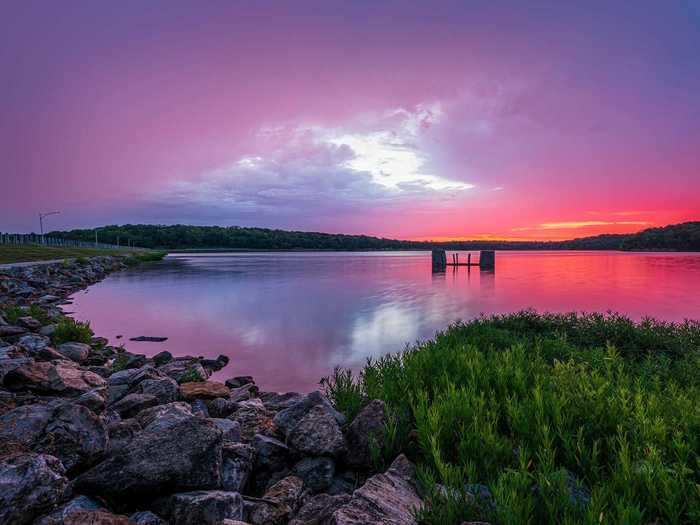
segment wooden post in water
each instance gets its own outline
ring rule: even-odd
[[[432,271],[445,271],[447,264],[446,254],[445,250],[432,250]]]
[[[485,270],[495,270],[495,251],[491,250],[481,251],[479,265],[480,269]]]
[[[471,267],[471,253],[468,253],[468,257],[467,262],[469,270]]]

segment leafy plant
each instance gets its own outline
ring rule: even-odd
[[[67,342],[79,342],[89,344],[93,336],[93,332],[90,326],[89,322],[80,322],[68,317],[64,317],[58,322],[55,330],[52,336],[53,344],[58,345]]]

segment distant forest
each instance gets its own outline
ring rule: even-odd
[[[700,222],[688,222],[681,224],[649,229],[635,234],[621,235],[602,235],[563,241],[455,241],[451,242],[407,241],[365,236],[277,230],[260,228],[176,225],[116,225],[97,228],[98,242],[124,245],[130,242],[134,246],[157,249],[178,250],[196,249],[263,250],[422,250],[434,248],[469,250],[489,249],[508,250],[630,250],[653,251],[700,251]],[[77,230],[51,232],[49,236],[92,242],[95,238],[95,229],[81,229]]]

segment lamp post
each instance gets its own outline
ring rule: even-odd
[[[58,211],[51,211],[53,212],[39,213],[40,225],[40,230],[42,242],[42,244],[45,244],[44,234],[43,223],[43,219],[46,217],[61,213]]]

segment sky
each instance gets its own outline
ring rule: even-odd
[[[0,7],[0,232],[37,232],[39,212],[60,211],[46,220],[49,230],[129,223],[232,225],[375,235],[407,239],[562,239],[602,233],[631,232],[654,226],[700,219],[700,0],[563,1],[293,1],[101,1],[42,2],[5,0]]]

